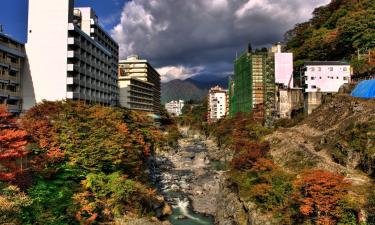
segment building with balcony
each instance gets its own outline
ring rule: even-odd
[[[23,105],[26,110],[45,99],[51,101],[68,99],[79,100],[89,103],[96,103],[104,105],[117,105],[119,97],[118,83],[118,45],[102,28],[94,11],[90,8],[74,8],[74,0],[61,0],[57,1],[43,0],[29,0],[28,39],[26,46],[27,62],[24,75],[22,92],[24,98]]]
[[[167,112],[174,116],[180,116],[182,113],[182,109],[184,106],[184,101],[182,100],[177,100],[175,101],[171,101],[165,104],[165,109],[166,107]]]
[[[210,89],[208,95],[208,122],[211,123],[216,121],[226,116],[228,112],[228,91],[223,89],[219,86],[215,86]]]
[[[120,95],[120,105],[129,109],[144,111],[149,112],[154,112],[154,108],[153,99],[154,95],[153,92],[154,88],[154,84],[135,78],[121,76],[119,77]]]
[[[337,61],[312,61],[310,62],[306,62],[303,69],[304,95],[304,105],[305,111],[309,114],[316,108],[321,104],[321,100],[322,96],[329,94],[337,93],[342,85],[350,82],[351,76],[351,68],[349,63]]]
[[[0,104],[6,104],[9,112],[17,113],[21,112],[22,101],[21,90],[21,75],[23,72],[24,58],[25,60],[24,44],[0,32]]]
[[[144,82],[143,86],[148,86],[152,85],[152,111],[147,108],[143,111],[149,111],[156,114],[160,114],[161,102],[160,98],[161,94],[160,80],[160,76],[158,72],[151,66],[147,60],[141,59],[137,55],[129,56],[126,60],[120,60],[119,65],[119,77],[120,99],[120,105],[130,109],[143,110],[138,107],[133,107],[136,98],[136,104],[140,104],[141,100],[146,101],[145,99],[139,99],[139,98],[129,85],[135,82]],[[141,102],[144,104],[150,105],[147,99],[147,102]]]

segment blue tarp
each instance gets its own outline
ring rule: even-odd
[[[352,92],[351,94],[353,97],[366,98],[375,98],[375,79],[371,79],[373,80],[365,80],[360,82],[355,88]]]

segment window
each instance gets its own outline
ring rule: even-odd
[[[329,67],[329,71],[333,71],[333,67]]]
[[[347,81],[348,79],[348,77],[343,77],[343,80]]]
[[[311,88],[312,89],[316,89],[316,85],[312,85]]]
[[[315,77],[311,77],[311,80],[315,80]]]
[[[322,79],[322,77],[319,77],[319,79]]]
[[[321,67],[318,67],[318,71],[321,71]]]
[[[315,71],[315,68],[313,67],[312,66],[311,71]]]
[[[336,78],[337,79],[339,79],[338,75]]]
[[[347,71],[347,67],[345,67],[344,66],[343,71]]]

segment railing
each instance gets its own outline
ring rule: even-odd
[[[14,97],[20,97],[21,95],[20,91],[12,91],[8,90],[0,89],[0,95],[2,95]]]
[[[20,83],[20,76],[16,76],[4,75],[0,75],[0,79],[3,80],[8,80],[13,81],[17,83]]]
[[[22,49],[21,45],[19,45],[17,46],[8,42],[0,41],[0,44],[10,48],[13,49],[15,49],[19,51],[22,51]]]

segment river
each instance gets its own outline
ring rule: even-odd
[[[155,179],[156,185],[159,190],[164,196],[166,200],[173,208],[173,214],[167,218],[172,225],[209,225],[214,224],[214,216],[216,209],[216,196],[219,189],[219,182],[222,171],[216,170],[213,165],[208,156],[208,149],[205,139],[197,135],[188,135],[185,131],[185,135],[179,141],[179,147],[171,151],[159,152],[155,160]]]

